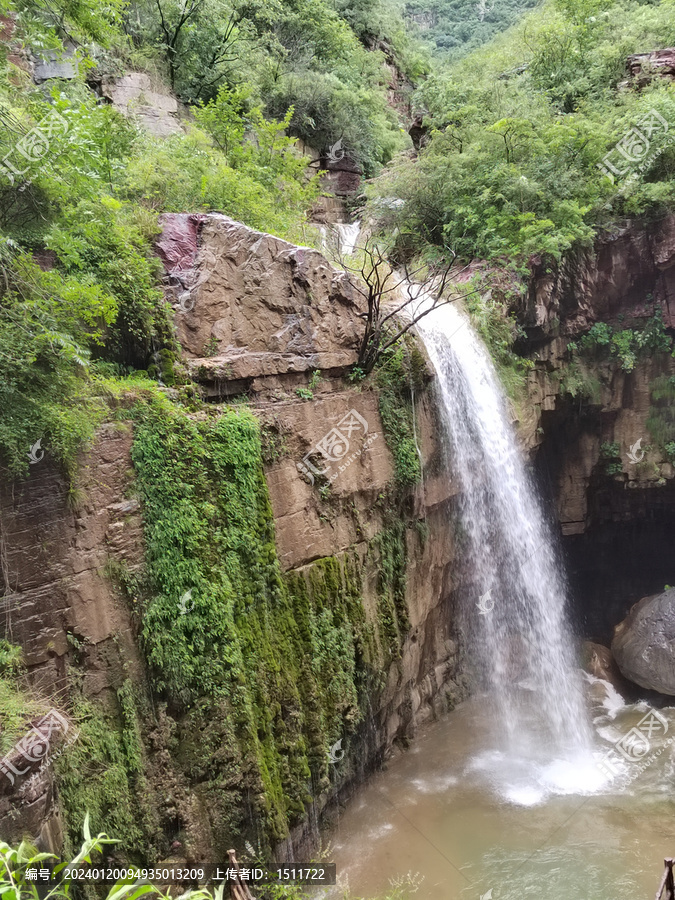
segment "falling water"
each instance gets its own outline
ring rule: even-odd
[[[533,762],[540,776],[543,767],[550,767],[544,779],[553,789],[566,787],[558,782],[577,780],[580,769],[598,776],[591,757],[591,732],[565,614],[566,587],[543,508],[516,442],[504,397],[490,356],[465,317],[452,305],[443,305],[420,320],[417,326],[437,373],[445,429],[444,448],[449,470],[460,485],[460,523],[457,536],[468,573],[464,580],[464,624],[470,657],[476,663],[488,689],[486,703],[491,703],[495,738],[494,758],[483,764],[493,770],[501,762],[510,765],[508,792],[516,799],[528,793]]]
[[[334,226],[336,237],[338,254],[344,256],[350,256],[354,253],[360,232],[360,222],[357,221],[353,223],[339,223]]]

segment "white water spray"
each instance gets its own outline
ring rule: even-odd
[[[511,760],[529,761],[539,768],[566,761],[567,775],[551,777],[560,781],[571,775],[569,763],[583,758],[592,768],[591,731],[584,702],[581,678],[575,664],[565,612],[566,586],[540,500],[520,452],[509,419],[505,399],[489,354],[463,315],[452,304],[441,306],[420,320],[417,326],[437,373],[445,429],[444,448],[449,470],[460,481],[460,553],[467,566],[463,585],[468,651],[484,674],[493,711],[498,748]]]
[[[360,222],[357,221],[353,223],[338,223],[333,226],[336,235],[337,249],[338,254],[345,256],[350,256],[354,253],[360,233]]]

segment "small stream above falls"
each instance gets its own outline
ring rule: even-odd
[[[384,893],[391,881],[415,872],[424,877],[416,896],[423,900],[552,898],[558,900],[652,900],[660,878],[663,858],[675,852],[675,803],[673,799],[675,709],[652,711],[644,702],[627,706],[610,685],[582,673],[576,666],[573,637],[566,618],[567,590],[554,535],[509,421],[507,405],[490,357],[464,316],[449,304],[425,316],[417,326],[435,368],[444,423],[443,447],[449,473],[461,483],[460,523],[456,535],[462,561],[458,628],[476,689],[473,697],[423,734],[365,786],[343,812],[331,839],[340,880],[362,898]]]

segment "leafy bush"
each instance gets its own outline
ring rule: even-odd
[[[423,386],[424,363],[411,340],[403,339],[379,355],[376,367],[376,379],[379,390],[379,409],[386,440],[394,459],[395,479],[397,486],[402,487],[417,483],[421,476],[421,463],[415,437],[414,410],[412,400],[412,391]]]
[[[23,840],[15,849],[5,842],[0,840],[0,893],[14,900],[42,900],[45,886],[26,874],[29,869],[37,870],[47,867],[52,868],[54,877],[61,875],[61,880],[49,886],[47,897],[57,900],[67,900],[78,895],[78,888],[73,889],[74,882],[62,875],[65,868],[87,868],[92,862],[96,865],[95,855],[104,853],[107,847],[120,843],[101,833],[92,838],[88,814],[84,817],[83,832],[84,841],[78,851],[72,854],[72,858],[62,861],[54,854],[40,851],[28,842]],[[164,893],[152,884],[142,883],[134,879],[128,879],[117,883],[107,892],[105,900],[137,900],[141,897],[150,895],[169,900],[170,895]],[[204,889],[189,890],[183,896],[188,900],[222,900],[223,888],[219,887],[214,894]]]
[[[22,660],[23,652],[20,646],[14,645],[5,639],[0,639],[0,676],[17,672],[22,667]]]
[[[620,446],[618,442],[602,442],[600,449],[600,457],[604,464],[603,467],[605,474],[610,475],[620,474],[623,470],[623,466],[621,458]]]
[[[6,243],[0,246],[0,269],[4,279],[0,284],[0,455],[12,476],[28,471],[28,452],[38,439],[45,441],[46,448],[71,468],[81,444],[89,439],[104,410],[103,405],[88,386],[86,376],[91,346],[102,343],[105,326],[113,321],[116,311],[116,301],[97,285],[62,276],[57,271],[43,272],[31,257]]]
[[[578,342],[569,342],[568,350],[599,359],[615,359],[619,361],[623,371],[629,372],[633,370],[639,358],[656,353],[664,353],[672,350],[673,340],[667,333],[664,325],[661,310],[657,309],[654,315],[641,330],[633,329],[625,329],[617,330],[608,324],[600,322],[594,324],[589,331],[584,334]]]
[[[671,46],[675,39],[672,2],[653,5],[632,0],[607,3],[603,0],[562,0],[541,6],[526,16],[521,24],[452,66],[440,67],[417,89],[416,106],[426,111],[427,141],[417,157],[393,166],[370,189],[372,213],[383,230],[396,230],[398,252],[413,253],[428,243],[454,251],[461,258],[509,258],[519,262],[525,275],[528,257],[542,253],[559,260],[573,246],[590,246],[597,228],[625,215],[662,214],[675,199],[675,149],[662,128],[653,134],[645,167],[632,182],[624,178],[613,185],[598,167],[605,154],[653,108],[667,122],[675,122],[675,99],[666,80],[656,77],[644,91],[617,90],[617,82],[624,77],[625,56],[651,47]],[[405,201],[393,207],[391,198]]]

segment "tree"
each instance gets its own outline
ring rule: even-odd
[[[451,250],[451,259],[436,273],[426,275],[422,281],[415,280],[426,268],[420,267],[411,271],[405,261],[402,266],[402,273],[393,269],[387,260],[383,250],[369,239],[358,251],[363,254],[363,261],[358,267],[348,264],[340,254],[340,263],[347,271],[358,275],[358,279],[353,282],[356,289],[367,301],[367,311],[361,315],[365,320],[365,328],[359,351],[357,366],[366,374],[371,372],[381,354],[393,345],[419,321],[435,309],[448,303],[470,296],[478,291],[457,291],[447,293],[455,279],[467,270],[468,266],[458,269],[454,268],[456,256]]]

